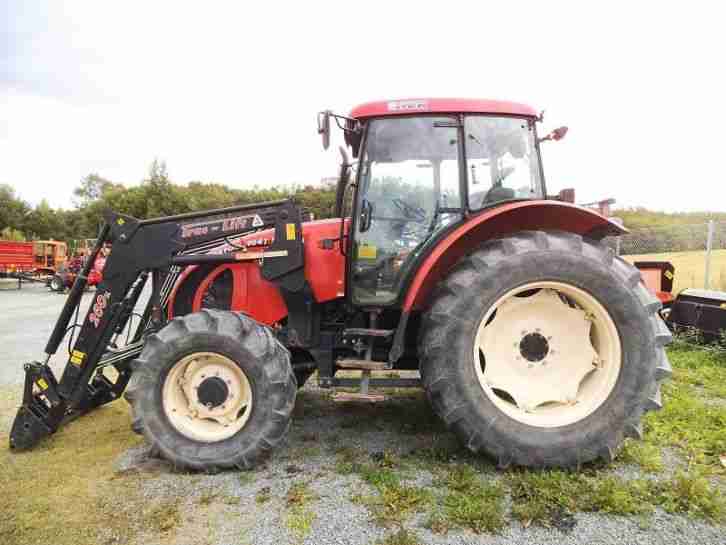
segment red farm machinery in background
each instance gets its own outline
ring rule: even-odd
[[[10,278],[18,280],[18,287],[22,286],[22,281],[47,281],[67,262],[67,246],[65,242],[52,240],[45,240],[28,242],[0,240],[0,278]]]

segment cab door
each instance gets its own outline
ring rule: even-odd
[[[354,224],[352,228],[352,236],[348,286],[352,302],[360,306],[381,306],[394,305],[398,300],[403,280],[427,241],[447,225],[461,217],[460,178],[460,166],[461,146],[457,118],[452,116],[418,116],[414,117],[391,117],[372,120],[368,125],[359,167]]]

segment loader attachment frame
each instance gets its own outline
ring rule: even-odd
[[[203,263],[230,263],[252,259],[259,260],[263,277],[278,285],[285,300],[306,288],[304,273],[304,251],[302,237],[302,212],[292,199],[274,201],[145,220],[108,211],[104,215],[105,223],[94,248],[74,283],[45,348],[45,360],[26,363],[23,399],[10,433],[10,447],[19,450],[32,448],[44,437],[53,433],[64,423],[121,396],[131,376],[130,361],[141,353],[146,336],[165,326],[167,299],[183,267]],[[74,315],[78,317],[90,270],[96,257],[107,244],[110,248],[102,281],[97,287],[83,321],[69,325]],[[275,230],[274,243],[261,251],[248,251],[228,239],[272,226]],[[81,328],[74,343],[69,343],[68,359],[59,380],[48,364],[64,338],[77,328]],[[133,312],[150,276],[151,294],[142,314]],[[119,348],[115,342],[128,327],[127,343]],[[132,335],[131,330],[135,314],[139,318]],[[113,368],[116,373],[106,374],[105,368]]]

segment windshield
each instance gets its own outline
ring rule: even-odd
[[[478,209],[504,200],[540,198],[544,197],[542,179],[535,141],[534,122],[529,120],[520,118],[473,115],[465,118],[465,138],[470,209]]]

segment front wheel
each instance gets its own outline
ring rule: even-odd
[[[241,314],[215,310],[204,310],[174,319],[157,333],[149,336],[140,357],[132,363],[133,372],[125,396],[132,406],[132,427],[145,435],[153,450],[180,468],[210,471],[229,468],[249,469],[259,463],[285,435],[289,427],[296,394],[296,387],[288,352],[276,339],[268,328]]]
[[[671,337],[658,314],[660,302],[641,285],[639,272],[599,243],[568,232],[522,232],[507,238],[491,241],[467,257],[443,280],[424,319],[420,344],[422,379],[434,409],[472,451],[485,451],[496,458],[500,466],[570,467],[602,457],[612,459],[625,437],[638,437],[641,433],[640,419],[644,411],[661,407],[659,381],[671,373],[664,347]]]
[[[65,287],[63,280],[60,275],[56,274],[50,280],[49,286],[51,290],[59,293],[63,291]]]

